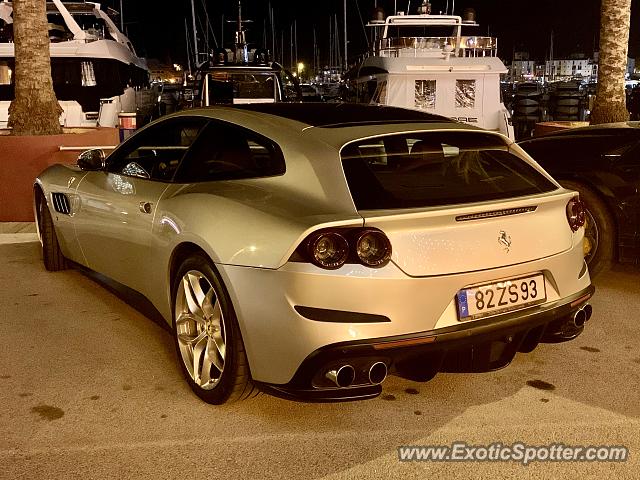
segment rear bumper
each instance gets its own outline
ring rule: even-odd
[[[517,352],[530,352],[541,342],[555,343],[573,339],[581,333],[584,327],[573,327],[570,322],[575,312],[584,307],[596,289],[591,285],[581,291],[559,301],[508,314],[472,322],[465,326],[458,325],[422,333],[337,343],[322,347],[313,352],[303,361],[290,382],[283,384],[270,384],[257,382],[262,389],[277,396],[304,401],[340,401],[373,398],[381,394],[382,386],[367,384],[366,377],[368,368],[373,362],[384,361],[392,374],[419,381],[429,380],[439,372],[483,372],[503,368],[511,362]],[[345,364],[352,365],[357,373],[353,386],[340,388],[333,386],[324,376],[325,372]]]

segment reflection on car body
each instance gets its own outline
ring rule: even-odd
[[[581,333],[592,312],[589,302],[593,289],[582,252],[584,213],[575,193],[561,187],[508,138],[417,111],[363,105],[274,103],[184,111],[157,121],[122,143],[104,162],[81,162],[84,168],[55,165],[42,173],[35,184],[35,206],[46,268],[59,271],[72,260],[145,294],[172,327],[179,363],[190,387],[204,400],[216,404],[250,396],[257,388],[290,398],[330,401],[376,397],[388,372],[424,382],[439,372],[492,370],[506,366],[517,352],[531,352],[539,342],[568,341]],[[70,211],[60,211],[54,198],[77,197]],[[139,176],[134,163],[146,172]]]

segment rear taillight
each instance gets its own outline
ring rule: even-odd
[[[365,265],[373,267],[377,267],[388,262],[391,255],[391,246],[390,242],[384,233],[378,230],[366,230],[359,235],[356,244],[356,253],[360,261]]]
[[[345,264],[349,254],[349,245],[346,239],[340,234],[336,232],[325,232],[311,235],[307,242],[307,253],[311,261],[318,266],[329,269],[335,269],[340,267]]]
[[[391,243],[385,234],[380,230],[371,228],[329,228],[312,233],[300,245],[289,260],[296,262],[310,262],[321,268],[330,269],[337,269],[347,263],[359,263],[369,267],[382,267],[389,262],[392,252]]]
[[[585,224],[585,210],[583,202],[577,197],[573,197],[568,203],[566,207],[566,213],[568,222],[571,229],[575,232]]]

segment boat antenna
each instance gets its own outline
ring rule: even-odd
[[[124,1],[120,0],[120,17],[121,31],[124,32],[124,25],[123,8],[123,2]]]
[[[243,23],[241,11],[241,0],[238,0],[238,7],[237,28],[235,38],[236,57],[235,59],[236,63],[248,64],[248,46],[246,42],[246,37],[245,32],[243,29]]]
[[[446,1],[445,15],[448,15],[449,5],[449,0]]]
[[[410,9],[411,0],[408,0],[408,2],[406,14],[409,15]]]
[[[454,15],[455,7],[455,0],[452,0],[452,4],[451,15]]]

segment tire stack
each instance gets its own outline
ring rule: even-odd
[[[543,112],[542,101],[543,90],[539,84],[534,82],[524,82],[516,85],[513,103],[513,117],[516,139],[520,139],[530,137],[537,122],[542,121]]]
[[[554,121],[581,121],[585,119],[587,102],[585,93],[581,88],[580,83],[575,81],[555,83],[551,91],[550,100],[550,113]]]

